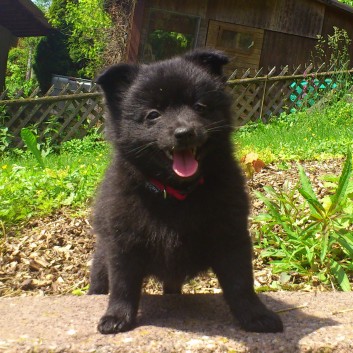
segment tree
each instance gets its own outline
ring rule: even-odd
[[[40,86],[42,92],[46,92],[50,87],[53,74],[77,76],[78,68],[70,57],[67,45],[68,38],[70,33],[68,24],[65,19],[67,0],[52,0],[50,6],[46,11],[46,15],[51,23],[57,30],[46,37],[42,37],[36,49],[35,57],[35,61],[33,68],[39,82]]]
[[[20,38],[16,47],[10,49],[9,53],[8,60],[6,75],[6,80],[5,84],[9,95],[10,96],[14,95],[17,91],[22,90],[24,95],[29,94],[32,89],[37,83],[32,73],[32,67],[34,60],[34,52],[36,47],[39,40],[37,37]]]
[[[107,41],[107,30],[111,25],[111,21],[108,15],[104,12],[102,0],[52,0],[47,13],[47,17],[52,25],[59,32],[42,39],[37,49],[36,58],[34,69],[40,83],[42,90],[47,90],[50,86],[51,76],[55,74],[79,76],[89,78],[93,78],[103,65],[103,55]],[[38,0],[39,2],[48,4],[47,0]]]
[[[71,59],[66,44],[66,36],[59,31],[41,39],[36,49],[35,57],[35,61],[33,68],[39,83],[42,92],[47,92],[50,87],[53,74],[73,76],[77,76],[77,68]]]
[[[70,34],[68,38],[68,46],[71,59],[80,66],[79,73],[84,76],[92,78],[101,68],[103,64],[103,56],[107,41],[107,31],[112,25],[112,21],[103,9],[103,0],[81,0],[79,1],[68,1],[66,5],[65,19],[70,29]]]

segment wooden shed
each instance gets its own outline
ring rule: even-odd
[[[333,34],[333,26],[344,29],[353,37],[353,8],[334,0],[177,0],[137,0],[135,6],[130,37],[128,45],[127,57],[130,62],[148,62],[169,57],[196,47],[211,47],[220,49],[226,52],[231,59],[228,69],[229,74],[237,68],[243,69],[248,68],[256,69],[285,65],[296,65],[308,63],[311,58],[311,53],[317,41],[317,35]],[[353,45],[349,48],[351,59],[353,59]]]
[[[0,9],[0,92],[3,90],[4,85],[8,54],[10,47],[16,44],[18,37],[44,36],[51,32],[52,28],[40,10],[29,0],[1,0]]]

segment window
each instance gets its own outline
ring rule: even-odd
[[[253,34],[244,32],[239,32],[227,29],[221,29],[219,36],[217,40],[217,47],[224,48],[224,49],[241,51],[246,52],[250,52],[254,45],[254,38]]]
[[[199,17],[191,16],[165,11],[154,9],[150,9],[149,28],[143,50],[143,61],[146,62],[164,59],[181,54],[195,47],[196,39],[199,26]]]

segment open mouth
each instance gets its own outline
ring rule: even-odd
[[[172,167],[174,172],[180,177],[185,178],[191,177],[196,174],[199,164],[197,160],[196,152],[197,152],[196,148],[191,148],[187,149],[179,150],[174,149],[171,151],[166,151],[167,157],[173,161]]]

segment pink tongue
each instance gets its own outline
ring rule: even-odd
[[[197,172],[198,167],[198,163],[195,158],[191,150],[186,150],[184,151],[175,151],[173,155],[173,169],[176,174],[181,177],[189,177],[193,175]]]

